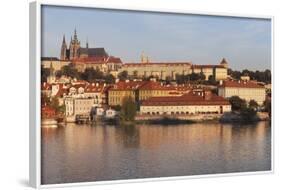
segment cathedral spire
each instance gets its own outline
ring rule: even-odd
[[[65,60],[67,57],[66,56],[67,46],[65,38],[65,35],[63,35],[63,39],[61,47],[61,51],[60,58],[61,60]]]
[[[74,39],[75,41],[78,40],[77,36],[77,32],[75,27],[74,34]]]
[[[86,47],[88,50],[89,46],[88,41],[88,37],[87,36],[86,43]]]
[[[65,37],[65,33],[63,36],[63,44],[66,44]]]

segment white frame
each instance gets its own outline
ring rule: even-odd
[[[256,15],[246,15],[222,13],[197,11],[193,11],[169,9],[149,9],[138,7],[133,7],[103,6],[93,3],[89,4],[82,1],[78,3],[70,2],[44,1],[38,0],[35,2],[31,2],[29,11],[30,15],[29,37],[30,51],[29,86],[30,84],[29,91],[30,95],[29,100],[30,104],[29,129],[29,182],[32,187],[37,188],[64,187],[82,186],[106,184],[134,183],[137,182],[160,181],[173,180],[178,180],[200,178],[218,177],[235,176],[261,174],[274,174],[274,135],[275,121],[272,119],[271,134],[271,171],[242,172],[217,174],[198,175],[174,177],[166,177],[154,178],[136,179],[116,180],[108,181],[86,182],[57,184],[43,185],[41,183],[41,114],[40,105],[41,85],[40,87],[41,79],[41,7],[44,5],[57,6],[95,8],[119,10],[142,11],[147,12],[172,13],[191,14],[211,16],[224,16],[233,17],[250,18],[271,19],[271,56],[272,90],[272,117],[273,119],[275,114],[274,99],[274,78],[275,74],[274,67],[274,16]]]

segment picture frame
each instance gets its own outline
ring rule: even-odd
[[[274,152],[272,143],[270,150],[271,153],[270,170],[264,171],[245,172],[216,174],[209,174],[181,176],[158,177],[154,178],[127,179],[104,181],[75,182],[56,184],[42,184],[41,181],[41,165],[41,156],[42,149],[41,145],[42,141],[41,136],[41,83],[41,71],[42,37],[42,6],[54,6],[80,8],[91,8],[107,10],[128,11],[135,11],[172,14],[179,14],[213,16],[227,16],[225,17],[244,18],[269,19],[271,23],[271,39],[270,37],[271,45],[271,70],[274,71],[273,64],[273,32],[274,18],[270,16],[232,15],[217,13],[195,12],[180,10],[150,10],[138,8],[134,9],[127,7],[113,7],[99,6],[94,4],[72,3],[56,3],[44,1],[39,1],[30,3],[30,78],[30,119],[29,117],[30,123],[30,161],[29,165],[30,175],[30,183],[32,187],[54,187],[75,186],[86,185],[109,184],[120,183],[154,181],[165,180],[188,179],[206,177],[233,176],[238,175],[264,174],[273,173],[274,164],[273,156]],[[274,124],[272,121],[271,126],[271,142],[273,142]],[[274,102],[274,97],[272,97],[270,101]],[[272,113],[273,118],[274,113]],[[274,90],[273,86],[272,90]]]

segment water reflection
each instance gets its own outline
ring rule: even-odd
[[[128,126],[119,127],[102,125],[98,126],[81,125],[69,124],[64,127],[52,128],[42,128],[42,180],[43,184],[57,183],[94,181],[151,177],[191,175],[216,173],[270,170],[271,152],[271,129],[268,122],[261,122],[251,125],[234,126],[229,124],[197,124],[173,126],[148,125]]]

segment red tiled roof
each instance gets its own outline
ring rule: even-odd
[[[122,63],[121,59],[117,57],[111,56],[107,58],[109,59],[106,60],[107,63]]]
[[[209,95],[204,96],[199,94],[192,91],[190,91],[190,92],[181,96],[177,97],[178,96],[172,97],[168,96],[164,97],[152,97],[144,101],[143,100],[142,106],[159,106],[178,105],[230,105],[230,104],[227,100],[222,97],[216,95],[210,92],[209,91]]]
[[[53,107],[47,106],[42,106],[41,108],[41,112],[42,116],[47,117],[51,117],[55,116],[56,112],[55,109],[51,108]]]
[[[219,85],[219,87],[229,87],[244,88],[264,88],[264,86],[250,81],[246,82],[247,81],[224,81],[222,85]]]
[[[51,84],[44,82],[41,86],[41,90],[51,90],[52,86]]]
[[[192,67],[196,69],[207,68],[226,68],[224,66],[220,65],[213,65],[209,64],[211,65],[192,65]]]
[[[87,57],[77,58],[72,60],[74,64],[75,63],[83,63],[96,64],[105,63],[106,59],[107,58],[102,56],[100,57]]]
[[[175,90],[175,87],[171,86],[167,86],[161,85],[161,83],[154,81],[148,81],[144,82],[142,86],[139,87],[140,90]]]
[[[87,84],[85,83],[81,83],[79,84],[75,84],[71,85],[70,89],[72,87],[77,89],[81,87],[84,88],[86,88]]]
[[[85,93],[98,92],[103,92],[105,85],[104,87],[104,83],[92,83],[92,84],[87,86],[85,89]]]
[[[145,84],[146,81],[127,81],[129,82],[124,81],[121,81],[117,82],[117,83],[113,85],[113,87],[108,90],[113,91],[128,90],[135,90],[137,89],[144,84]]]

